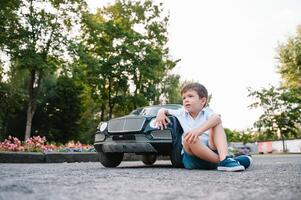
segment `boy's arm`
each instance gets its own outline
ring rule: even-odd
[[[155,122],[156,125],[159,129],[164,130],[162,129],[167,128],[167,125],[170,121],[167,116],[168,114],[168,110],[164,108],[161,108],[158,112]]]
[[[188,131],[184,138],[186,142],[194,143],[200,135],[211,128],[212,128],[221,123],[221,120],[220,115],[216,114],[212,114],[208,120],[204,122],[201,126],[195,129]]]
[[[202,124],[199,128],[197,128],[200,134],[198,135],[200,135],[204,132],[212,128],[221,123],[221,119],[219,114],[214,113],[214,114],[211,115],[209,119]]]

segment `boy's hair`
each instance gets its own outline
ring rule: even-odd
[[[200,98],[205,97],[207,100],[208,98],[208,92],[206,88],[202,84],[195,82],[192,82],[185,84],[183,87],[181,91],[181,95],[189,90],[193,90],[197,92],[197,93]]]

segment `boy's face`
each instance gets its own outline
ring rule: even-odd
[[[188,90],[182,94],[183,105],[186,110],[190,113],[200,112],[199,111],[205,106],[206,102],[206,98],[204,97],[200,98],[196,91],[192,90]]]

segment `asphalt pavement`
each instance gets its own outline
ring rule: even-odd
[[[254,162],[252,168],[243,172],[224,172],[204,170],[189,170],[172,168],[170,162],[166,160],[158,161],[152,166],[145,166],[142,162],[132,161],[124,161],[118,168],[104,168],[101,164],[96,162],[80,163],[56,163],[51,164],[47,163],[37,164],[0,164],[0,200],[25,200],[29,199],[40,200],[75,200],[80,199],[127,200],[154,200],[158,199],[171,200],[177,199],[181,200],[192,199],[224,199],[231,200],[242,199],[246,200],[251,199],[277,199],[281,200],[292,199],[301,200],[301,154],[289,155],[273,155],[253,156]]]

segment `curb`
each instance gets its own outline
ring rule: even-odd
[[[45,163],[61,163],[66,162],[70,163],[75,162],[97,162],[99,161],[98,154],[95,152],[75,152],[77,153],[71,152],[65,152],[61,153],[51,152],[50,153],[46,153],[44,154],[45,158]]]
[[[45,161],[45,157],[43,153],[27,152],[17,152],[19,153],[13,152],[0,152],[0,163],[44,163]]]
[[[98,152],[49,152],[45,153],[29,152],[0,152],[0,163],[65,163],[65,162],[69,163],[80,162],[99,162]],[[138,161],[142,160],[142,156],[141,155],[137,155],[133,153],[128,153],[124,155],[123,161]],[[170,159],[165,156],[160,156],[159,155],[158,160],[166,160]]]
[[[51,152],[46,153],[28,152],[0,152],[0,163],[53,163],[74,162],[97,162],[99,161],[98,154],[95,152],[61,152],[57,153]]]

